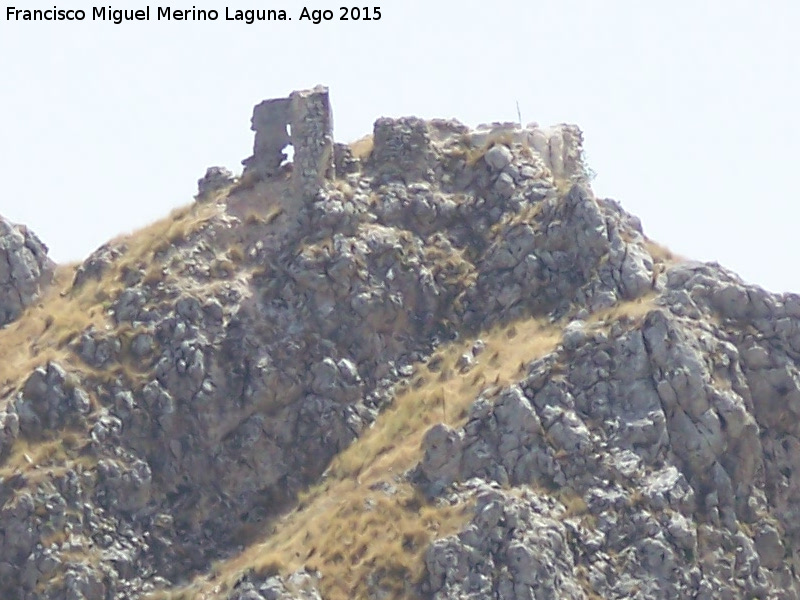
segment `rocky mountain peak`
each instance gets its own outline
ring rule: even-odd
[[[381,117],[371,135],[349,145],[334,143],[329,92],[320,87],[259,104],[253,112],[254,150],[241,177],[215,166],[199,182],[197,201],[136,233],[111,240],[75,268],[49,265],[42,245],[24,229],[7,226],[2,237],[10,273],[0,304],[21,306],[0,331],[0,523],[0,588],[4,597],[62,599],[197,598],[237,600],[343,598],[797,598],[798,489],[800,385],[800,296],[768,294],[719,266],[682,260],[646,237],[638,219],[592,192],[578,127],[500,124],[471,129],[456,121]]]

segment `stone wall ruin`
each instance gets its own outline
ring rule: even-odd
[[[516,145],[525,147],[540,158],[555,180],[586,183],[590,176],[584,160],[582,131],[575,125],[561,124],[544,128],[535,123],[523,126],[517,123],[495,123],[480,125],[474,130],[455,120],[425,120],[415,117],[397,118],[380,118],[375,122],[373,136],[374,146],[369,162],[379,181],[400,181],[405,182],[432,181],[436,176],[434,172],[438,158],[450,148],[460,145],[476,156],[484,155],[493,145],[500,145],[510,148]]]
[[[333,145],[332,122],[328,87],[318,86],[311,90],[295,91],[289,97],[264,100],[253,109],[252,130],[256,132],[253,155],[243,161],[244,173],[254,173],[261,178],[272,177],[280,173],[288,158],[286,148],[291,145],[294,151],[292,177],[292,184],[298,196],[302,198],[313,197],[327,178],[331,179],[335,176]]]
[[[251,126],[255,134],[253,155],[243,161],[245,175],[253,174],[259,179],[268,179],[291,170],[291,186],[299,200],[313,200],[320,189],[337,175],[344,177],[366,168],[377,182],[401,181],[405,183],[431,181],[435,179],[443,151],[456,145],[467,148],[474,154],[479,155],[498,143],[507,146],[521,145],[539,157],[555,180],[587,183],[588,170],[584,162],[582,133],[576,125],[561,124],[544,128],[535,123],[524,126],[518,123],[492,123],[472,129],[455,120],[426,120],[415,117],[381,118],[374,123],[372,154],[364,162],[354,157],[346,145],[334,144],[328,87],[318,86],[312,89],[292,92],[288,97],[267,99],[254,107]],[[286,166],[290,159],[286,151],[290,145],[294,152],[291,169]]]

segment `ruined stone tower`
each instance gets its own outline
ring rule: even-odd
[[[266,100],[255,106],[252,119],[252,128],[255,133],[255,138],[253,155],[243,161],[245,173],[252,172],[263,178],[272,177],[278,174],[288,157],[286,147],[292,146],[294,152],[292,178],[292,185],[299,198],[312,198],[326,180],[334,178],[334,163],[332,121],[328,87],[318,86],[310,90],[296,91],[287,97]]]

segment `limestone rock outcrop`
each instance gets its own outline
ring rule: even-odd
[[[214,166],[207,169],[203,177],[198,180],[198,192],[195,198],[199,201],[204,201],[210,198],[208,196],[214,192],[222,190],[234,183],[234,177],[232,172],[223,167]]]
[[[47,248],[34,233],[24,226],[14,224],[0,216],[0,326],[17,319],[25,308],[34,302],[51,280],[55,264],[47,257]]]

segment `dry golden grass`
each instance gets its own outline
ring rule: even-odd
[[[121,289],[120,276],[128,269],[147,268],[146,281],[158,282],[163,276],[157,254],[195,232],[221,212],[225,207],[211,203],[188,205],[175,210],[167,217],[131,234],[117,238],[113,243],[126,245],[127,250],[100,280],[89,279],[77,288],[71,288],[77,265],[57,266],[53,282],[37,303],[29,307],[20,318],[0,330],[0,397],[4,396],[20,383],[18,379],[26,376],[35,368],[51,360],[56,360],[80,369],[84,366],[66,351],[66,346],[91,325],[100,330],[110,330],[113,326],[106,313],[110,299]]]
[[[229,248],[227,255],[228,259],[234,263],[238,264],[244,261],[245,257],[245,252],[241,245],[236,245]]]
[[[350,183],[342,179],[338,179],[333,184],[336,190],[342,193],[345,198],[349,200],[352,200],[355,194],[355,190]]]
[[[363,161],[367,160],[370,156],[374,148],[374,139],[372,134],[369,134],[349,144],[350,149],[354,157]]]
[[[557,193],[559,197],[565,196],[572,188],[575,183],[575,181],[570,178],[564,177],[554,177],[554,181],[556,188]]]
[[[637,507],[642,506],[646,504],[647,500],[643,493],[641,489],[635,489],[631,494],[628,500],[629,507]]]
[[[285,207],[279,202],[265,202],[263,206],[252,206],[246,209],[243,216],[244,223],[251,226],[258,225],[268,225],[272,223],[285,212]]]
[[[120,364],[108,369],[95,369],[82,362],[68,346],[84,331],[91,327],[99,331],[116,332],[124,337],[126,325],[117,327],[108,316],[109,303],[122,284],[119,279],[124,270],[143,265],[149,267],[147,276],[159,280],[163,275],[155,255],[160,246],[178,243],[196,231],[224,208],[214,204],[196,204],[173,211],[169,217],[115,241],[127,247],[127,252],[117,260],[99,280],[89,278],[79,287],[72,287],[77,264],[56,267],[53,281],[36,303],[26,309],[19,319],[0,329],[0,399],[4,399],[20,387],[34,369],[51,361],[57,361],[70,372],[88,377],[91,381],[110,382],[120,378],[132,381],[141,376],[132,364]],[[75,452],[70,449],[70,432],[64,432],[64,440],[16,441],[0,468],[0,478],[33,471],[45,475],[51,467],[59,467],[77,460]]]
[[[607,309],[601,310],[591,315],[587,322],[588,325],[601,326],[606,327],[616,322],[620,321],[634,323],[639,323],[650,312],[658,308],[656,303],[657,295],[656,291],[652,291],[634,300],[620,302],[613,306]]]
[[[102,304],[108,299],[100,283],[90,279],[80,290],[70,290],[75,271],[75,265],[57,266],[53,283],[37,303],[27,308],[20,318],[0,330],[0,397],[4,396],[20,383],[19,379],[26,376],[35,368],[51,360],[69,362],[69,354],[64,347],[78,334],[92,324],[100,330],[110,325]]]
[[[504,386],[520,378],[521,366],[552,351],[561,341],[561,328],[538,319],[527,319],[511,324],[497,327],[481,336],[486,346],[482,354],[478,356],[476,366],[462,374],[455,365],[461,355],[469,352],[474,340],[468,340],[453,344],[437,352],[429,362],[431,367],[420,366],[409,389],[399,392],[393,405],[384,412],[376,425],[357,442],[337,456],[328,472],[335,479],[360,475],[362,479],[373,473],[391,473],[413,464],[421,458],[420,445],[424,434],[431,425],[443,422],[455,427],[462,425],[468,409],[482,389],[492,386]],[[513,331],[514,343],[509,344],[509,336]]]
[[[571,488],[566,487],[561,489],[553,496],[564,505],[565,509],[563,516],[563,518],[567,518],[584,515],[588,513],[588,507],[583,497]]]
[[[500,131],[491,133],[486,142],[479,147],[470,147],[466,153],[466,161],[467,165],[474,166],[480,161],[491,148],[498,144],[502,144],[511,147],[514,141],[512,132],[507,131]]]
[[[0,479],[5,480],[18,476],[24,476],[28,485],[34,484],[40,481],[51,480],[55,477],[66,473],[68,469],[78,469],[79,472],[92,467],[97,463],[95,458],[83,452],[87,442],[81,434],[66,432],[62,438],[34,441],[18,438],[13,445],[0,468]]]
[[[66,542],[69,538],[69,533],[64,529],[55,531],[51,534],[43,536],[41,539],[41,543],[44,548],[47,548],[51,546],[60,546]]]
[[[168,216],[132,233],[118,237],[111,241],[113,245],[126,245],[126,253],[118,260],[114,270],[118,272],[123,272],[125,268],[136,267],[140,268],[149,265],[172,246],[181,242],[200,229],[215,217],[221,214],[224,210],[224,204],[213,202],[193,203],[173,210]]]
[[[381,588],[388,598],[401,598],[409,596],[424,574],[424,553],[431,540],[448,535],[458,530],[469,519],[469,505],[443,506],[425,504],[408,484],[400,484],[392,496],[379,491],[370,491],[352,481],[336,488],[336,501],[330,504],[324,500],[303,511],[306,517],[301,528],[294,530],[288,540],[275,537],[277,543],[266,542],[266,552],[249,565],[260,575],[267,575],[283,568],[293,570],[304,565],[310,569],[317,569],[324,574],[322,589],[324,597],[332,599],[370,596],[370,589]],[[378,578],[368,585],[370,576]]]
[[[680,262],[684,259],[670,250],[670,249],[646,237],[645,244],[646,249],[653,259],[655,263],[662,263],[667,265],[671,265]]]
[[[20,474],[32,469],[36,466],[58,462],[67,458],[65,448],[60,440],[50,440],[42,442],[31,442],[19,437],[15,442],[8,457],[4,460],[0,472],[0,476],[4,479],[14,475]]]
[[[387,599],[412,597],[414,587],[424,575],[424,553],[431,540],[454,533],[469,520],[469,505],[439,506],[425,503],[407,483],[397,484],[393,495],[370,490],[368,485],[349,479],[328,484],[312,493],[302,508],[284,518],[266,541],[252,546],[233,560],[217,563],[212,568],[210,577],[179,590],[163,591],[147,596],[151,600],[176,600],[186,598],[210,598],[229,590],[244,573],[251,572],[257,577],[267,577],[278,573],[286,574],[303,567],[319,570],[324,576],[321,582],[323,597],[331,600],[368,597],[370,589],[381,587]]]
[[[528,319],[485,332],[480,338],[487,344],[474,369],[462,373],[454,368],[459,357],[471,349],[474,340],[461,341],[440,350],[427,365],[418,366],[410,384],[398,391],[394,404],[380,416],[374,427],[334,459],[323,481],[302,495],[296,510],[280,520],[266,539],[249,547],[236,558],[216,564],[209,580],[199,580],[187,588],[154,594],[150,599],[209,598],[228,588],[248,569],[263,576],[277,572],[288,573],[304,566],[321,571],[322,596],[331,600],[368,597],[379,586],[387,600],[412,597],[424,570],[423,553],[431,541],[459,530],[470,518],[470,506],[441,506],[425,502],[410,485],[394,478],[415,465],[421,459],[421,440],[430,425],[444,421],[454,427],[463,424],[469,407],[481,390],[491,386],[503,386],[519,378],[523,365],[552,351],[561,340],[561,329],[542,320]],[[383,481],[396,487],[394,495],[375,490],[375,484]]]

